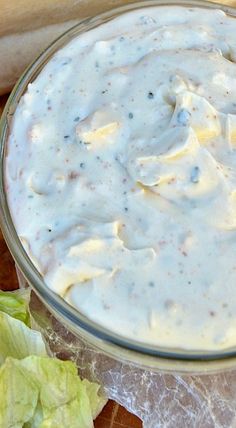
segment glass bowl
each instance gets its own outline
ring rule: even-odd
[[[112,19],[125,12],[140,8],[167,5],[198,6],[209,9],[219,8],[235,18],[236,9],[220,4],[212,3],[205,1],[193,1],[151,0],[135,3],[130,3],[95,17],[83,21],[65,33],[49,46],[27,69],[17,83],[9,98],[1,118],[0,127],[1,157],[0,192],[0,223],[3,234],[20,273],[21,283],[23,277],[35,294],[32,305],[32,312],[39,325],[42,329],[55,328],[55,321],[63,327],[63,332],[59,329],[62,336],[67,332],[75,338],[78,338],[104,354],[118,360],[136,365],[141,368],[157,371],[188,373],[199,373],[214,372],[229,368],[236,367],[236,348],[217,352],[197,352],[178,349],[168,349],[137,342],[120,336],[100,326],[69,305],[45,285],[43,279],[25,252],[14,227],[8,207],[4,181],[4,161],[7,149],[6,145],[11,127],[12,117],[17,106],[19,100],[27,89],[28,84],[34,80],[56,51],[61,48],[76,36]]]

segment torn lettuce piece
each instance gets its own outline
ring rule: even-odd
[[[34,413],[28,422],[26,422],[23,426],[23,428],[41,428],[41,423],[43,419],[43,414],[42,407],[40,403],[40,401],[38,401]]]
[[[21,359],[31,355],[46,356],[47,354],[45,344],[42,337],[41,333],[30,329],[30,328],[21,321],[12,317],[6,313],[0,311],[0,367],[4,362],[7,357],[17,358]]]
[[[99,396],[100,385],[96,383],[88,381],[87,379],[83,379],[82,383],[85,388],[86,388],[87,394],[89,398],[92,415],[93,419],[95,420],[102,410],[105,404],[104,400],[104,396],[100,395]]]
[[[93,428],[93,418],[102,408],[106,403],[106,398],[99,395],[99,385],[85,381],[81,381],[77,374],[77,369],[74,363],[67,361],[67,362],[47,357],[40,357],[32,356],[21,360],[16,360],[9,357],[0,370],[0,427],[9,428],[54,428],[59,427],[82,428]]]
[[[33,378],[29,377],[21,366],[18,361],[8,358],[5,363],[0,369],[0,428],[22,428],[26,422],[32,418],[35,412],[39,395],[38,388]]]
[[[0,301],[1,305],[0,320],[0,428],[55,428],[59,427],[82,428],[93,428],[93,420],[100,412],[107,401],[106,397],[99,395],[100,385],[79,378],[75,364],[69,361],[61,361],[57,359],[48,357],[41,333],[30,329],[24,322],[29,323],[29,314],[28,309],[29,291],[20,291],[12,293],[1,292]],[[8,314],[11,313],[15,318]]]
[[[14,318],[19,320],[28,326],[30,326],[30,318],[28,309],[28,305],[30,297],[30,290],[24,289],[26,290],[17,290],[13,292],[5,292],[0,290],[0,311],[6,313]]]

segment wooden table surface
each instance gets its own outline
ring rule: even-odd
[[[95,423],[95,428],[141,428],[142,425],[139,419],[133,415],[129,413],[123,408],[113,401],[109,401],[102,412],[97,419]],[[13,290],[18,288],[18,284],[16,275],[14,262],[2,236],[1,229],[0,231],[0,289],[5,290]],[[0,115],[7,99],[7,95],[3,97],[0,97]]]

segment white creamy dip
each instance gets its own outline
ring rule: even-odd
[[[156,345],[201,350],[222,349],[236,344],[236,63],[236,20],[217,10],[169,6],[143,9],[125,14],[110,22],[79,36],[55,54],[28,89],[17,107],[8,144],[6,163],[6,183],[9,205],[17,231],[25,248],[50,288],[92,320],[123,336]]]

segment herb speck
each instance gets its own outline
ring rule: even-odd
[[[177,121],[180,125],[185,126],[188,124],[191,116],[191,113],[187,110],[183,108],[183,109],[180,110],[177,115]]]
[[[200,168],[197,166],[195,166],[192,170],[190,179],[192,183],[194,183],[195,184],[199,182],[200,174]]]

